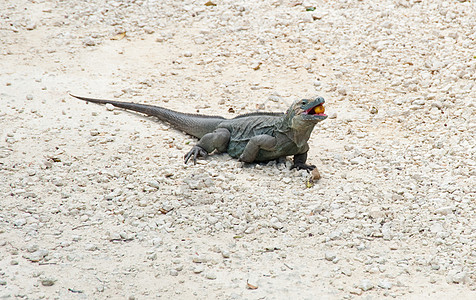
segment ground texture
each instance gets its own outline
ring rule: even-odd
[[[476,299],[476,4],[472,1],[343,1],[155,1],[3,0],[0,9],[0,299],[381,299]],[[309,161],[318,166],[323,178],[310,188],[306,183],[308,173],[288,170],[290,161],[245,166],[226,155],[213,155],[195,165],[183,165],[183,156],[197,140],[145,116],[78,101],[67,93],[153,104],[187,112],[232,116],[257,110],[284,111],[293,100],[321,94],[327,101],[328,119],[317,126],[311,138]]]

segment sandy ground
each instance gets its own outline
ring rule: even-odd
[[[5,0],[0,3],[0,299],[321,299],[386,298],[409,299],[476,299],[476,85],[476,10],[474,1],[259,1],[210,1],[154,1]],[[317,126],[311,138],[309,161],[318,166],[323,178],[314,187],[306,187],[307,172],[288,170],[290,161],[245,166],[226,155],[213,155],[195,165],[184,165],[182,157],[197,140],[154,120],[137,114],[86,103],[67,96],[73,94],[153,104],[186,112],[197,112],[228,117],[257,110],[284,111],[293,100],[321,94],[327,101],[328,119]]]

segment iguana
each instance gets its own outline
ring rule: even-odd
[[[286,113],[258,112],[240,115],[230,119],[218,116],[212,116],[177,112],[166,108],[156,106],[117,101],[96,99],[71,95],[78,99],[99,104],[110,104],[114,106],[156,117],[162,121],[168,123],[173,127],[199,139],[199,141],[184,157],[186,164],[191,158],[195,164],[197,158],[206,156],[213,151],[225,152],[245,163],[269,161],[293,155],[293,168],[308,170],[313,170],[316,166],[306,164],[309,147],[308,143],[312,130],[317,123],[326,119],[325,110],[323,105],[325,101],[321,96],[314,99],[304,99],[296,101],[290,106]]]

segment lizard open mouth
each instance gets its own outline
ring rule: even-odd
[[[323,103],[320,104],[311,108],[305,111],[307,112],[304,112],[308,115],[327,116],[324,114],[325,110]]]
[[[325,113],[325,110],[324,105],[325,101],[323,97],[318,97],[312,100],[304,99],[301,101],[302,105],[300,108],[301,112],[301,117],[305,120],[313,122],[318,122],[324,120],[328,117]]]

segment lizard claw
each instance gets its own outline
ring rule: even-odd
[[[186,165],[190,158],[192,158],[195,165],[198,157],[202,157],[205,158],[208,156],[208,152],[204,149],[201,147],[197,145],[196,145],[192,147],[192,149],[184,156],[185,162]]]
[[[309,172],[310,171],[314,170],[317,167],[314,165],[310,165],[303,163],[296,163],[291,166],[291,170],[294,169],[301,170],[305,170]]]

